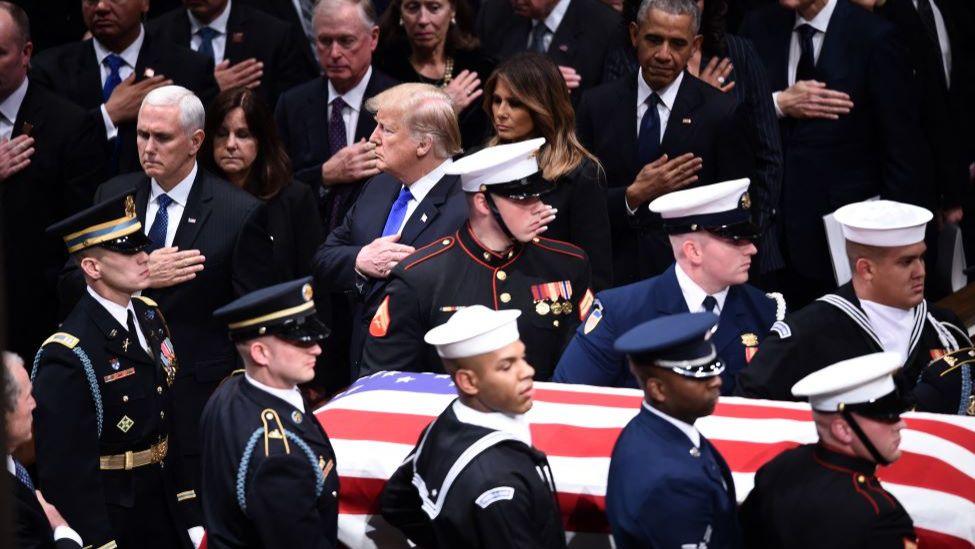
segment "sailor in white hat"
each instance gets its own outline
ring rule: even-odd
[[[477,304],[458,311],[445,323],[426,332],[425,340],[435,347],[455,385],[458,396],[424,432],[414,450],[385,486],[381,502],[383,517],[421,547],[517,547],[560,548],[566,545],[560,514],[554,498],[554,483],[545,455],[532,447],[531,431],[524,415],[532,406],[534,369],[525,359],[525,345],[520,341],[517,320],[522,313],[517,310],[493,310]]]
[[[903,378],[905,389],[912,390],[929,362],[972,343],[954,313],[931,305],[924,298],[925,264],[925,228],[933,215],[924,208],[887,200],[878,200],[848,204],[833,214],[842,227],[852,274],[851,281],[773,326],[773,333],[763,344],[749,368],[740,375],[737,391],[741,396],[791,400],[790,388],[797,380],[832,363],[874,352],[889,351],[900,355],[903,368],[896,376]],[[922,409],[941,409],[940,405],[927,400]],[[961,394],[963,383],[959,375],[956,390]],[[952,401],[960,400],[956,393]]]
[[[916,536],[911,518],[894,496],[883,488],[875,475],[877,466],[889,465],[900,457],[901,430],[906,426],[900,415],[909,408],[909,402],[901,396],[892,376],[901,366],[901,355],[883,351],[845,360],[808,375],[792,387],[793,395],[809,399],[819,441],[785,451],[760,468],[755,477],[755,486],[742,506],[740,514],[746,547],[785,547],[796,548],[849,547],[905,548],[916,547]]]
[[[424,344],[423,334],[432,327],[445,323],[454,312],[473,305],[522,311],[518,323],[530,362],[536,367],[540,380],[548,380],[567,341],[593,302],[588,258],[583,250],[571,244],[539,236],[550,219],[549,210],[540,200],[554,185],[541,176],[536,156],[545,138],[489,147],[455,162],[446,170],[460,175],[469,207],[469,220],[458,231],[411,255],[393,270],[389,284],[370,325],[361,360],[360,376],[382,370],[439,371],[439,361],[431,343]]]
[[[553,381],[612,386],[635,386],[635,380],[628,370],[624,354],[614,349],[614,341],[632,327],[661,316],[692,312],[710,312],[720,317],[714,340],[726,369],[722,375],[722,394],[729,394],[734,390],[736,374],[744,369],[775,322],[784,318],[786,305],[780,294],[767,294],[747,284],[752,258],[757,253],[756,243],[760,230],[754,223],[748,179],[738,179],[669,193],[654,200],[648,208],[661,216],[664,230],[668,235],[676,262],[660,275],[632,284],[604,291],[598,295],[598,305],[561,356]]]

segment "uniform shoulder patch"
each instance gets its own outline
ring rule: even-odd
[[[513,499],[515,491],[513,487],[505,486],[500,486],[489,489],[476,498],[475,503],[483,509],[498,501],[509,500]]]
[[[133,296],[132,295],[133,299],[137,299],[149,306],[157,308],[159,307],[157,303],[153,300],[147,297],[141,296]]]
[[[72,349],[77,346],[80,340],[76,337],[66,332],[57,332],[49,337],[42,343],[42,348],[50,343],[58,343],[70,349]]]
[[[790,326],[783,321],[776,321],[769,330],[778,334],[781,339],[785,339],[790,338],[792,334]]]
[[[786,301],[782,293],[776,292],[770,292],[765,295],[775,302],[776,306],[776,313],[775,317],[776,321],[780,321],[784,320],[787,309]]]
[[[581,248],[571,243],[563,241],[541,237],[535,237],[532,242],[540,248],[581,259],[586,259],[586,254]]]
[[[369,325],[369,333],[372,337],[381,338],[387,335],[390,323],[390,318],[389,307],[390,297],[388,294],[381,303]]]
[[[417,250],[412,254],[403,260],[397,267],[401,265],[404,270],[412,268],[452,248],[455,242],[455,238],[451,236],[439,239]]]

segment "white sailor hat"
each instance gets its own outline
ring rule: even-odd
[[[761,231],[752,223],[751,208],[751,200],[748,191],[750,179],[744,178],[671,192],[659,197],[650,203],[649,209],[662,217],[664,231],[669,234],[680,234],[704,230],[726,237],[736,239],[755,239]]]
[[[446,174],[461,175],[463,191],[473,193],[486,191],[517,199],[539,196],[553,189],[554,184],[543,179],[538,172],[537,152],[545,142],[544,137],[524,141],[488,147],[458,160],[447,167]]]
[[[924,241],[926,224],[932,219],[933,214],[925,208],[888,200],[873,200],[849,204],[834,211],[834,218],[841,224],[843,234],[846,240],[866,245],[882,247],[892,247],[912,245]]]
[[[439,357],[450,359],[465,358],[495,351],[518,340],[520,336],[517,325],[517,318],[521,315],[521,310],[493,310],[481,305],[474,305],[460,309],[445,323],[428,331],[424,338],[427,343],[436,347]]]
[[[909,407],[899,394],[891,374],[903,366],[903,359],[898,352],[880,352],[857,357],[838,362],[806,376],[792,387],[792,394],[798,397],[807,397],[813,410],[826,413],[852,411],[864,416],[880,419],[895,419]]]

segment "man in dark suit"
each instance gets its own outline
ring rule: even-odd
[[[204,111],[199,99],[184,87],[168,86],[149,92],[139,115],[139,148],[146,173],[119,176],[100,185],[95,201],[128,191],[134,193],[137,214],[152,244],[149,263],[150,287],[142,294],[158,302],[171,328],[174,344],[180,351],[180,368],[174,386],[175,409],[173,415],[173,432],[184,455],[183,463],[192,469],[199,460],[199,418],[205,403],[220,381],[237,368],[236,351],[226,336],[225,328],[211,316],[213,311],[238,296],[271,283],[272,247],[265,229],[266,212],[262,203],[247,192],[198,168],[195,156],[203,140]]]
[[[742,25],[741,34],[752,40],[767,69],[776,107],[780,114],[783,144],[784,168],[780,214],[786,263],[782,289],[791,303],[801,306],[836,287],[827,250],[822,217],[843,205],[877,196],[903,202],[927,205],[929,178],[919,169],[926,153],[920,142],[919,107],[902,41],[891,24],[845,0],[780,0],[779,5],[769,5],[753,12]]]
[[[319,287],[353,296],[350,353],[352,380],[357,372],[368,323],[377,306],[391,269],[413,251],[457,230],[467,218],[467,203],[458,176],[444,174],[453,156],[460,151],[459,127],[448,96],[431,86],[420,84],[404,84],[383,92],[370,101],[369,106],[387,129],[402,135],[400,140],[387,137],[373,141],[384,146],[375,150],[380,156],[383,173],[370,180],[340,226],[333,231],[315,256],[314,271]],[[438,127],[436,132],[424,134],[423,128]],[[421,139],[415,141],[412,135],[421,135]]]
[[[327,232],[331,232],[343,219],[354,202],[365,180],[379,173],[374,164],[373,144],[367,141],[376,126],[374,119],[364,108],[365,101],[395,84],[394,80],[371,66],[373,53],[377,45],[379,31],[370,0],[325,0],[318,4],[314,17],[317,51],[324,76],[292,89],[282,96],[275,113],[280,135],[291,158],[296,178],[310,185],[319,192],[321,211]]]
[[[40,492],[36,491],[31,477],[25,467],[12,456],[14,450],[32,439],[32,413],[36,405],[32,394],[32,386],[22,359],[16,354],[4,351],[2,359],[3,390],[0,399],[5,417],[6,467],[8,474],[6,481],[12,496],[7,501],[11,503],[14,515],[14,536],[15,546],[21,549],[80,549],[83,540],[66,522],[54,506],[46,502]]]
[[[241,4],[247,5],[260,10],[276,18],[291,24],[293,30],[298,41],[307,47],[303,49],[308,60],[314,64],[316,55],[315,48],[315,37],[312,19],[316,0],[297,0],[297,6],[294,0],[239,0]]]
[[[30,357],[57,324],[56,284],[58,273],[67,257],[59,241],[45,234],[45,227],[89,205],[96,185],[101,181],[100,161],[102,149],[96,131],[83,110],[26,78],[32,47],[27,18],[22,9],[6,2],[0,2],[0,46],[10,61],[0,64],[0,207],[4,240],[5,292],[12,322],[8,323],[7,348]]]
[[[761,178],[753,177],[754,163],[745,126],[734,98],[685,72],[687,61],[703,39],[699,34],[700,13],[694,1],[666,2],[646,0],[630,28],[632,40],[641,69],[637,74],[598,87],[585,93],[578,110],[577,124],[580,141],[601,160],[607,175],[607,196],[614,251],[614,279],[617,284],[631,283],[663,272],[673,262],[673,253],[659,226],[659,219],[652,216],[646,206],[653,198],[692,184],[707,184],[746,177],[752,179],[751,196],[760,212],[768,194]]]
[[[68,44],[42,52],[32,61],[31,78],[84,108],[102,129],[105,150],[108,158],[107,168],[111,175],[141,170],[136,145],[136,117],[143,98],[149,91],[165,84],[174,83],[186,87],[207,101],[216,95],[217,89],[211,60],[186,48],[176,47],[147,33],[140,21],[148,6],[148,0],[134,0],[123,3],[109,2],[82,2],[82,13],[87,27],[94,38]]]
[[[502,60],[522,51],[533,51],[548,55],[560,68],[570,90],[584,90],[600,83],[607,55],[621,45],[615,37],[619,36],[620,17],[614,10],[598,0],[487,0],[481,5],[476,22],[476,32],[486,53]],[[573,98],[578,100],[578,91]]]
[[[241,86],[252,88],[273,108],[281,93],[316,76],[317,68],[304,53],[303,44],[295,41],[294,32],[289,24],[252,7],[228,0],[183,0],[184,9],[174,10],[152,21],[149,26],[159,37],[172,43],[190,48],[211,58],[215,64],[214,76],[221,91]]]

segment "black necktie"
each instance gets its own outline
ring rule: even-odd
[[[818,31],[810,25],[804,24],[795,29],[799,36],[800,48],[801,52],[796,72],[796,81],[815,79],[815,57],[812,39]]]
[[[933,9],[929,0],[917,0],[917,8],[919,17],[927,35],[935,49],[939,62],[939,69],[937,72],[939,76],[939,80],[947,87],[947,79],[945,73],[940,41],[938,34]]]
[[[715,310],[717,306],[717,301],[715,297],[711,295],[707,295],[703,301],[703,306],[706,311],[717,314]]]
[[[647,109],[641,119],[638,137],[638,157],[640,168],[657,159],[660,155],[660,129],[661,123],[657,109],[657,105],[659,102],[659,96],[654,92],[646,99]]]
[[[131,309],[127,311],[127,328],[129,336],[134,344],[141,348],[142,348],[142,345],[138,335],[134,315]]]

